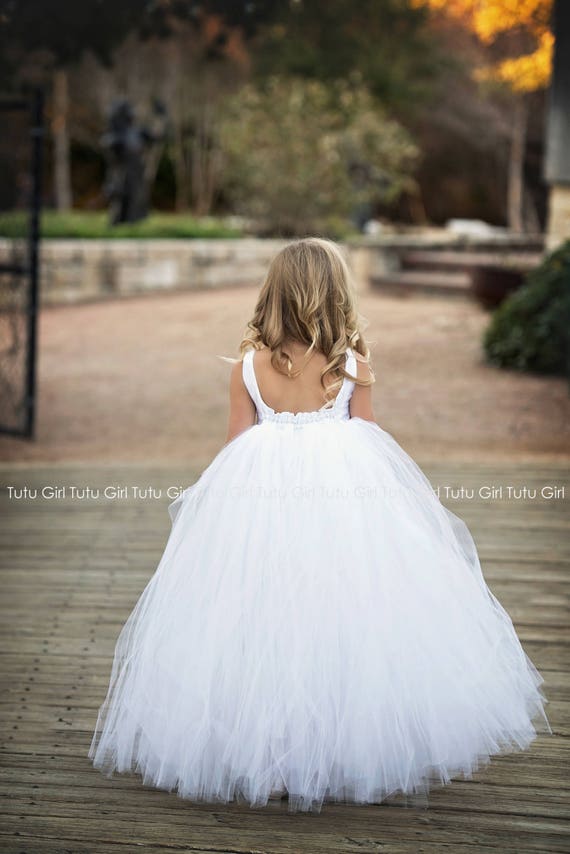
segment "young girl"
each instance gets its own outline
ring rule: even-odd
[[[523,650],[509,616],[485,584],[472,536],[463,522],[441,504],[426,477],[390,435],[375,424],[371,401],[372,374],[347,266],[334,243],[313,237],[288,244],[273,260],[231,375],[228,441],[199,479],[168,506],[173,526],[161,560],[118,637],[107,696],[100,710],[88,757],[109,777],[115,770],[140,772],[145,783],[194,800],[266,805],[270,797],[288,796],[288,810],[320,811],[324,800],[375,804],[394,794],[427,794],[431,783],[444,784],[459,775],[468,776],[495,753],[526,749],[536,736],[535,717],[551,733],[539,685],[544,681]]]

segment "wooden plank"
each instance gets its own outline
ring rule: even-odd
[[[59,839],[73,828],[73,839],[82,842],[97,840],[114,843],[127,839],[137,851],[140,845],[164,845],[167,839],[174,848],[173,841],[191,838],[194,845],[220,851],[234,850],[282,853],[286,851],[319,853],[362,851],[362,843],[390,844],[406,842],[418,851],[419,842],[423,837],[433,845],[466,845],[477,852],[479,846],[494,844],[500,853],[506,849],[567,854],[568,846],[567,824],[558,820],[512,816],[506,822],[504,816],[487,813],[478,814],[476,825],[470,811],[441,811],[441,821],[432,812],[381,806],[339,806],[331,804],[317,816],[298,816],[293,821],[284,809],[251,808],[238,804],[221,805],[214,815],[206,809],[185,806],[180,815],[169,813],[167,834],[145,811],[136,810],[129,816],[113,816],[112,825],[91,807],[91,815],[29,815],[25,817],[26,832]],[[24,825],[17,816],[3,816],[3,831],[19,831]],[[211,822],[203,821],[210,814]],[[155,797],[150,804],[160,800]]]
[[[108,779],[93,768],[87,754],[98,707],[105,696],[114,644],[122,625],[157,565],[170,528],[165,503],[128,501],[125,505],[60,503],[27,504],[25,513],[0,491],[0,546],[3,562],[0,641],[0,662],[4,690],[0,699],[1,740],[0,749],[0,843],[3,851],[55,854],[115,854],[126,851],[315,852],[381,851],[396,854],[476,852],[483,854],[570,851],[569,822],[570,696],[568,606],[570,602],[570,525],[566,502],[531,502],[443,501],[469,525],[477,544],[487,582],[513,619],[525,651],[545,677],[546,710],[556,735],[540,735],[527,751],[495,756],[469,780],[456,779],[450,786],[431,788],[428,810],[395,802],[365,806],[325,803],[321,814],[287,814],[287,801],[271,801],[266,808],[251,808],[246,804],[197,804],[143,784],[138,774],[117,774]],[[479,487],[492,482],[526,485],[547,482],[565,483],[570,496],[570,474],[556,465],[454,465],[429,465],[430,481]],[[63,470],[23,468],[0,473],[4,483],[103,483],[108,479],[169,484],[180,482],[180,470],[130,468],[115,476],[112,470],[70,468]]]

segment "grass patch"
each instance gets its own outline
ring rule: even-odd
[[[242,236],[241,230],[220,218],[210,217],[196,218],[188,214],[154,213],[139,223],[114,226],[109,225],[107,213],[102,211],[93,212],[77,211],[63,213],[47,210],[42,213],[41,224],[41,236],[46,239],[145,239],[160,238],[181,239],[204,238],[238,238]],[[0,237],[11,238],[21,238],[26,236],[28,231],[28,215],[23,212],[0,213]]]

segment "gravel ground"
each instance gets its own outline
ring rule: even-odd
[[[14,462],[162,463],[187,461],[192,470],[205,466],[225,442],[229,366],[216,355],[233,355],[256,300],[256,288],[238,288],[221,291],[156,295],[76,306],[45,308],[40,317],[38,422],[35,442],[0,436],[0,460]],[[565,380],[521,375],[497,370],[483,363],[480,341],[489,316],[477,305],[465,299],[428,296],[397,297],[367,293],[360,296],[360,311],[369,321],[366,333],[372,345],[377,382],[374,389],[375,419],[413,456],[425,461],[443,459],[507,459],[570,460],[570,398]]]

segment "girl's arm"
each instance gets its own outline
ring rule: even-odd
[[[242,362],[240,361],[233,365],[230,380],[230,408],[226,443],[233,439],[241,432],[255,423],[256,419],[256,408],[243,381],[242,366]]]
[[[371,386],[367,386],[355,385],[350,401],[350,416],[359,418],[375,422],[375,417],[373,411]],[[359,353],[355,353],[357,364],[357,378],[369,379],[372,375],[368,364]]]

